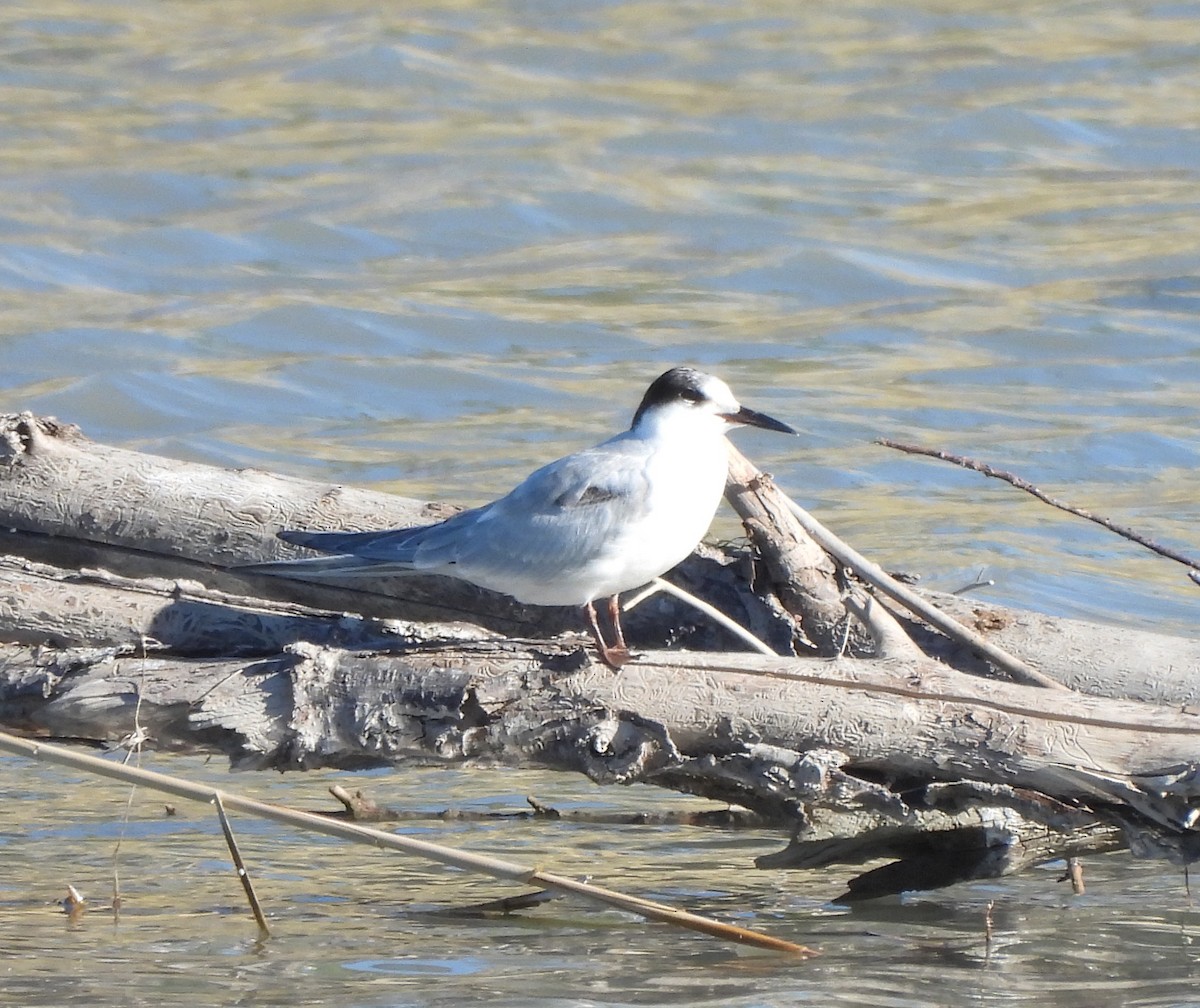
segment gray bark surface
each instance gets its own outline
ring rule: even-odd
[[[659,645],[730,648],[728,636],[673,598],[657,596],[630,614],[634,646],[653,649],[617,673],[593,662],[573,611],[539,610],[441,578],[397,578],[351,590],[248,575],[234,567],[288,553],[273,536],[278,527],[365,528],[437,520],[448,508],[255,472],[186,464],[93,444],[72,428],[22,415],[0,423],[0,570],[0,722],[27,733],[113,743],[131,734],[164,748],[218,751],[245,768],[365,767],[424,760],[535,765],[584,774],[603,783],[645,782],[744,806],[793,834],[791,845],[759,866],[805,868],[886,856],[897,861],[852,881],[847,898],[1006,873],[1039,861],[1119,846],[1186,864],[1200,853],[1200,642],[1016,612],[945,596],[934,601],[1076,693],[988,679],[986,662],[905,615],[897,623],[875,605],[879,623],[836,634],[840,574],[753,504],[745,485],[734,491],[755,543],[752,552],[704,549],[671,576],[782,649],[809,641],[808,655],[773,658],[743,653],[660,650]],[[821,648],[848,636],[864,657],[816,657]],[[787,571],[798,561],[807,573],[793,582]]]

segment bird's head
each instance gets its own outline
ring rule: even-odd
[[[748,425],[791,434],[799,433],[787,424],[741,405],[725,382],[719,378],[687,367],[676,367],[662,374],[649,386],[633,418],[631,429],[662,429],[668,427],[683,427],[696,431],[708,429],[720,435],[732,427]]]

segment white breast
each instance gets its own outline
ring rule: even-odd
[[[707,532],[724,490],[728,466],[728,448],[722,420],[693,411],[669,408],[647,415],[646,422],[596,447],[561,459],[534,473],[513,492],[482,511],[436,558],[447,566],[425,568],[457,577],[535,605],[578,605],[643,586],[684,560]],[[600,498],[587,500],[594,487]]]
[[[666,445],[647,460],[648,484],[651,490],[648,508],[643,516],[623,527],[589,568],[585,598],[578,603],[615,594],[642,586],[674,567],[689,555],[707,532],[723,494],[728,468],[724,437],[702,450],[680,451]]]

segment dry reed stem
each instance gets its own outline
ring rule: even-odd
[[[212,798],[232,860],[256,921],[263,936],[270,936],[270,931],[262,909],[255,892],[252,881],[243,861],[219,792],[214,792]]]
[[[117,764],[55,745],[0,732],[0,750],[37,760],[59,764],[146,787],[191,800],[209,803],[219,796],[226,807],[287,825],[387,849],[395,850],[466,870],[527,885],[539,885],[655,920],[752,947],[806,957],[818,954],[816,950],[753,930],[727,924],[666,905],[484,855],[462,851],[418,839],[279,806],[157,772]]]
[[[628,611],[657,591],[661,591],[670,594],[708,616],[721,626],[732,633],[760,654],[778,657],[776,652],[738,623],[718,609],[681,588],[659,577],[654,579],[649,585],[623,604],[622,609]]]

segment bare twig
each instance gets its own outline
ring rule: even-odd
[[[723,923],[664,904],[627,895],[566,877],[476,853],[461,851],[421,839],[396,834],[263,802],[231,792],[219,790],[165,774],[117,764],[58,746],[0,732],[0,750],[137,784],[180,797],[208,803],[218,795],[227,807],[294,827],[418,856],[432,861],[526,885],[540,885],[655,920],[748,946],[804,957],[819,954],[813,949],[759,932]]]
[[[951,638],[970,646],[999,668],[1021,683],[1063,690],[1064,686],[1000,648],[929,603],[854,550],[774,485],[773,480],[760,472],[735,448],[730,446],[731,472],[736,470],[738,481],[754,484],[757,493],[766,497],[792,516],[803,533],[833,559]],[[845,599],[841,598],[841,604],[845,609]]]
[[[1009,673],[1020,683],[1061,690],[1067,688],[994,644],[929,603],[854,550],[793,501],[787,498],[788,506],[804,530],[824,549],[839,562],[852,569],[860,577],[951,638],[970,646],[999,668]]]
[[[232,860],[256,921],[263,936],[270,936],[270,931],[260,904],[258,900],[251,880],[242,858],[219,792],[214,792],[212,798]]]
[[[112,902],[114,919],[119,920],[122,899],[120,879],[120,854],[136,791],[136,786],[132,786],[129,791],[119,831],[112,855]],[[140,722],[140,716],[143,693],[144,672],[136,687],[136,697],[133,715],[134,730],[120,741],[120,746],[127,749],[121,763],[126,764],[136,755],[140,756],[142,744],[149,738],[148,734]],[[145,656],[145,638],[142,637],[142,656]]]
[[[981,474],[1008,482],[1015,487],[1025,491],[1052,507],[1091,521],[1162,556],[1187,566],[1194,572],[1200,572],[1200,561],[1154,541],[1133,529],[1115,522],[1110,519],[1066,503],[1051,496],[1021,477],[970,458],[934,449],[878,438],[877,444],[911,454],[918,454],[950,462]],[[1193,580],[1200,582],[1194,574],[1190,574]]]
[[[735,621],[711,605],[673,584],[661,578],[655,578],[650,585],[622,604],[622,608],[628,611],[654,593],[660,591],[670,594],[708,616],[721,626],[742,640],[759,653],[778,657],[777,653]]]
[[[986,568],[981,567],[979,572],[972,581],[950,592],[953,595],[965,595],[980,588],[993,586],[995,583],[994,579],[984,578],[984,572]]]

